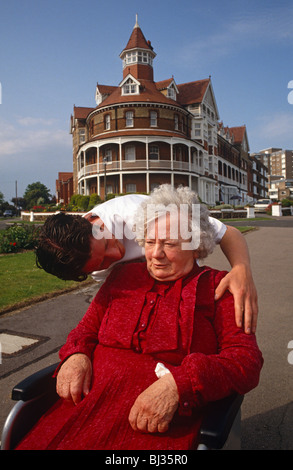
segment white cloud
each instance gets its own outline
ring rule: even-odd
[[[274,147],[286,149],[290,150],[293,149],[293,108],[292,113],[288,112],[277,112],[273,114],[260,116],[255,118],[254,123],[249,130],[249,136],[251,152],[257,152],[264,148]]]
[[[20,154],[29,150],[34,152],[46,148],[57,146],[61,146],[67,148],[71,147],[71,139],[68,131],[61,129],[56,121],[52,120],[39,119],[28,117],[22,117],[15,120],[13,124],[2,120],[0,123],[0,156],[6,156]]]
[[[270,117],[265,117],[261,118],[261,122],[260,126],[258,130],[259,134],[264,138],[277,138],[275,139],[289,137],[292,141],[293,145],[293,112],[291,113],[279,113],[275,114]]]
[[[48,187],[53,195],[55,192],[55,182],[59,171],[72,171],[72,139],[68,130],[63,128],[58,120],[50,119],[36,118],[28,117],[17,117],[11,123],[0,118],[0,190],[4,195],[6,200],[10,200],[14,195],[15,180],[18,180],[18,195],[21,196],[29,183],[40,181]]]
[[[225,24],[219,23],[217,28],[210,27],[200,39],[195,32],[196,39],[178,50],[181,60],[187,63],[199,61],[199,63],[208,60],[209,61],[222,58],[236,52],[239,54],[241,50],[252,46],[255,47],[264,44],[268,47],[271,44],[282,42],[288,45],[292,43],[293,37],[292,22],[293,8],[289,6],[284,7],[278,6],[278,9],[263,6],[262,10],[257,13],[255,10],[247,12],[241,16],[233,18],[227,18]],[[178,61],[178,56],[175,60]]]
[[[39,125],[47,127],[55,124],[56,126],[56,120],[54,119],[47,119],[47,120],[43,118],[23,117],[18,117],[17,120],[18,123],[22,126],[30,127],[31,126]]]

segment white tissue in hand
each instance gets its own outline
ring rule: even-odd
[[[157,363],[155,370],[155,372],[158,378],[160,378],[169,373],[171,372],[161,363]]]

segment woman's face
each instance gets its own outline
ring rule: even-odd
[[[161,237],[157,219],[149,224],[147,234],[145,241],[145,254],[148,270],[151,276],[160,281],[170,281],[178,279],[186,275],[192,270],[196,256],[196,251],[188,249],[182,249],[186,241],[181,238],[180,235],[175,239],[169,237],[172,233],[170,229],[173,217],[168,214],[166,216],[166,232]],[[174,223],[180,223],[176,219]]]

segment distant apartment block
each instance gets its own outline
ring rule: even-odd
[[[256,159],[264,164],[268,167],[269,176],[268,185],[268,191],[269,197],[273,200],[281,200],[289,197],[293,197],[293,150],[285,150],[278,148],[267,148],[253,155]]]

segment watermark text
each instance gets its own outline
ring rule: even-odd
[[[170,204],[166,206],[162,204],[147,204],[146,213],[142,215],[135,226],[131,226],[125,223],[119,215],[115,215],[115,222],[112,227],[106,227],[102,224],[97,223],[92,225],[92,233],[94,238],[99,239],[109,239],[113,237],[120,240],[124,239],[131,240],[138,239],[142,240],[149,239],[158,239],[163,240],[167,239],[180,240],[183,242],[181,246],[183,250],[198,249],[200,242],[200,204],[193,204],[191,211],[187,204],[180,204],[179,208],[174,204]]]
[[[290,349],[292,349],[289,353],[288,356],[288,363],[291,365],[293,365],[293,341],[292,339],[290,342],[289,340],[288,347]]]
[[[287,99],[288,99],[288,103],[292,105],[293,105],[293,90],[289,92]],[[287,88],[292,89],[293,89],[293,80],[289,81]]]

